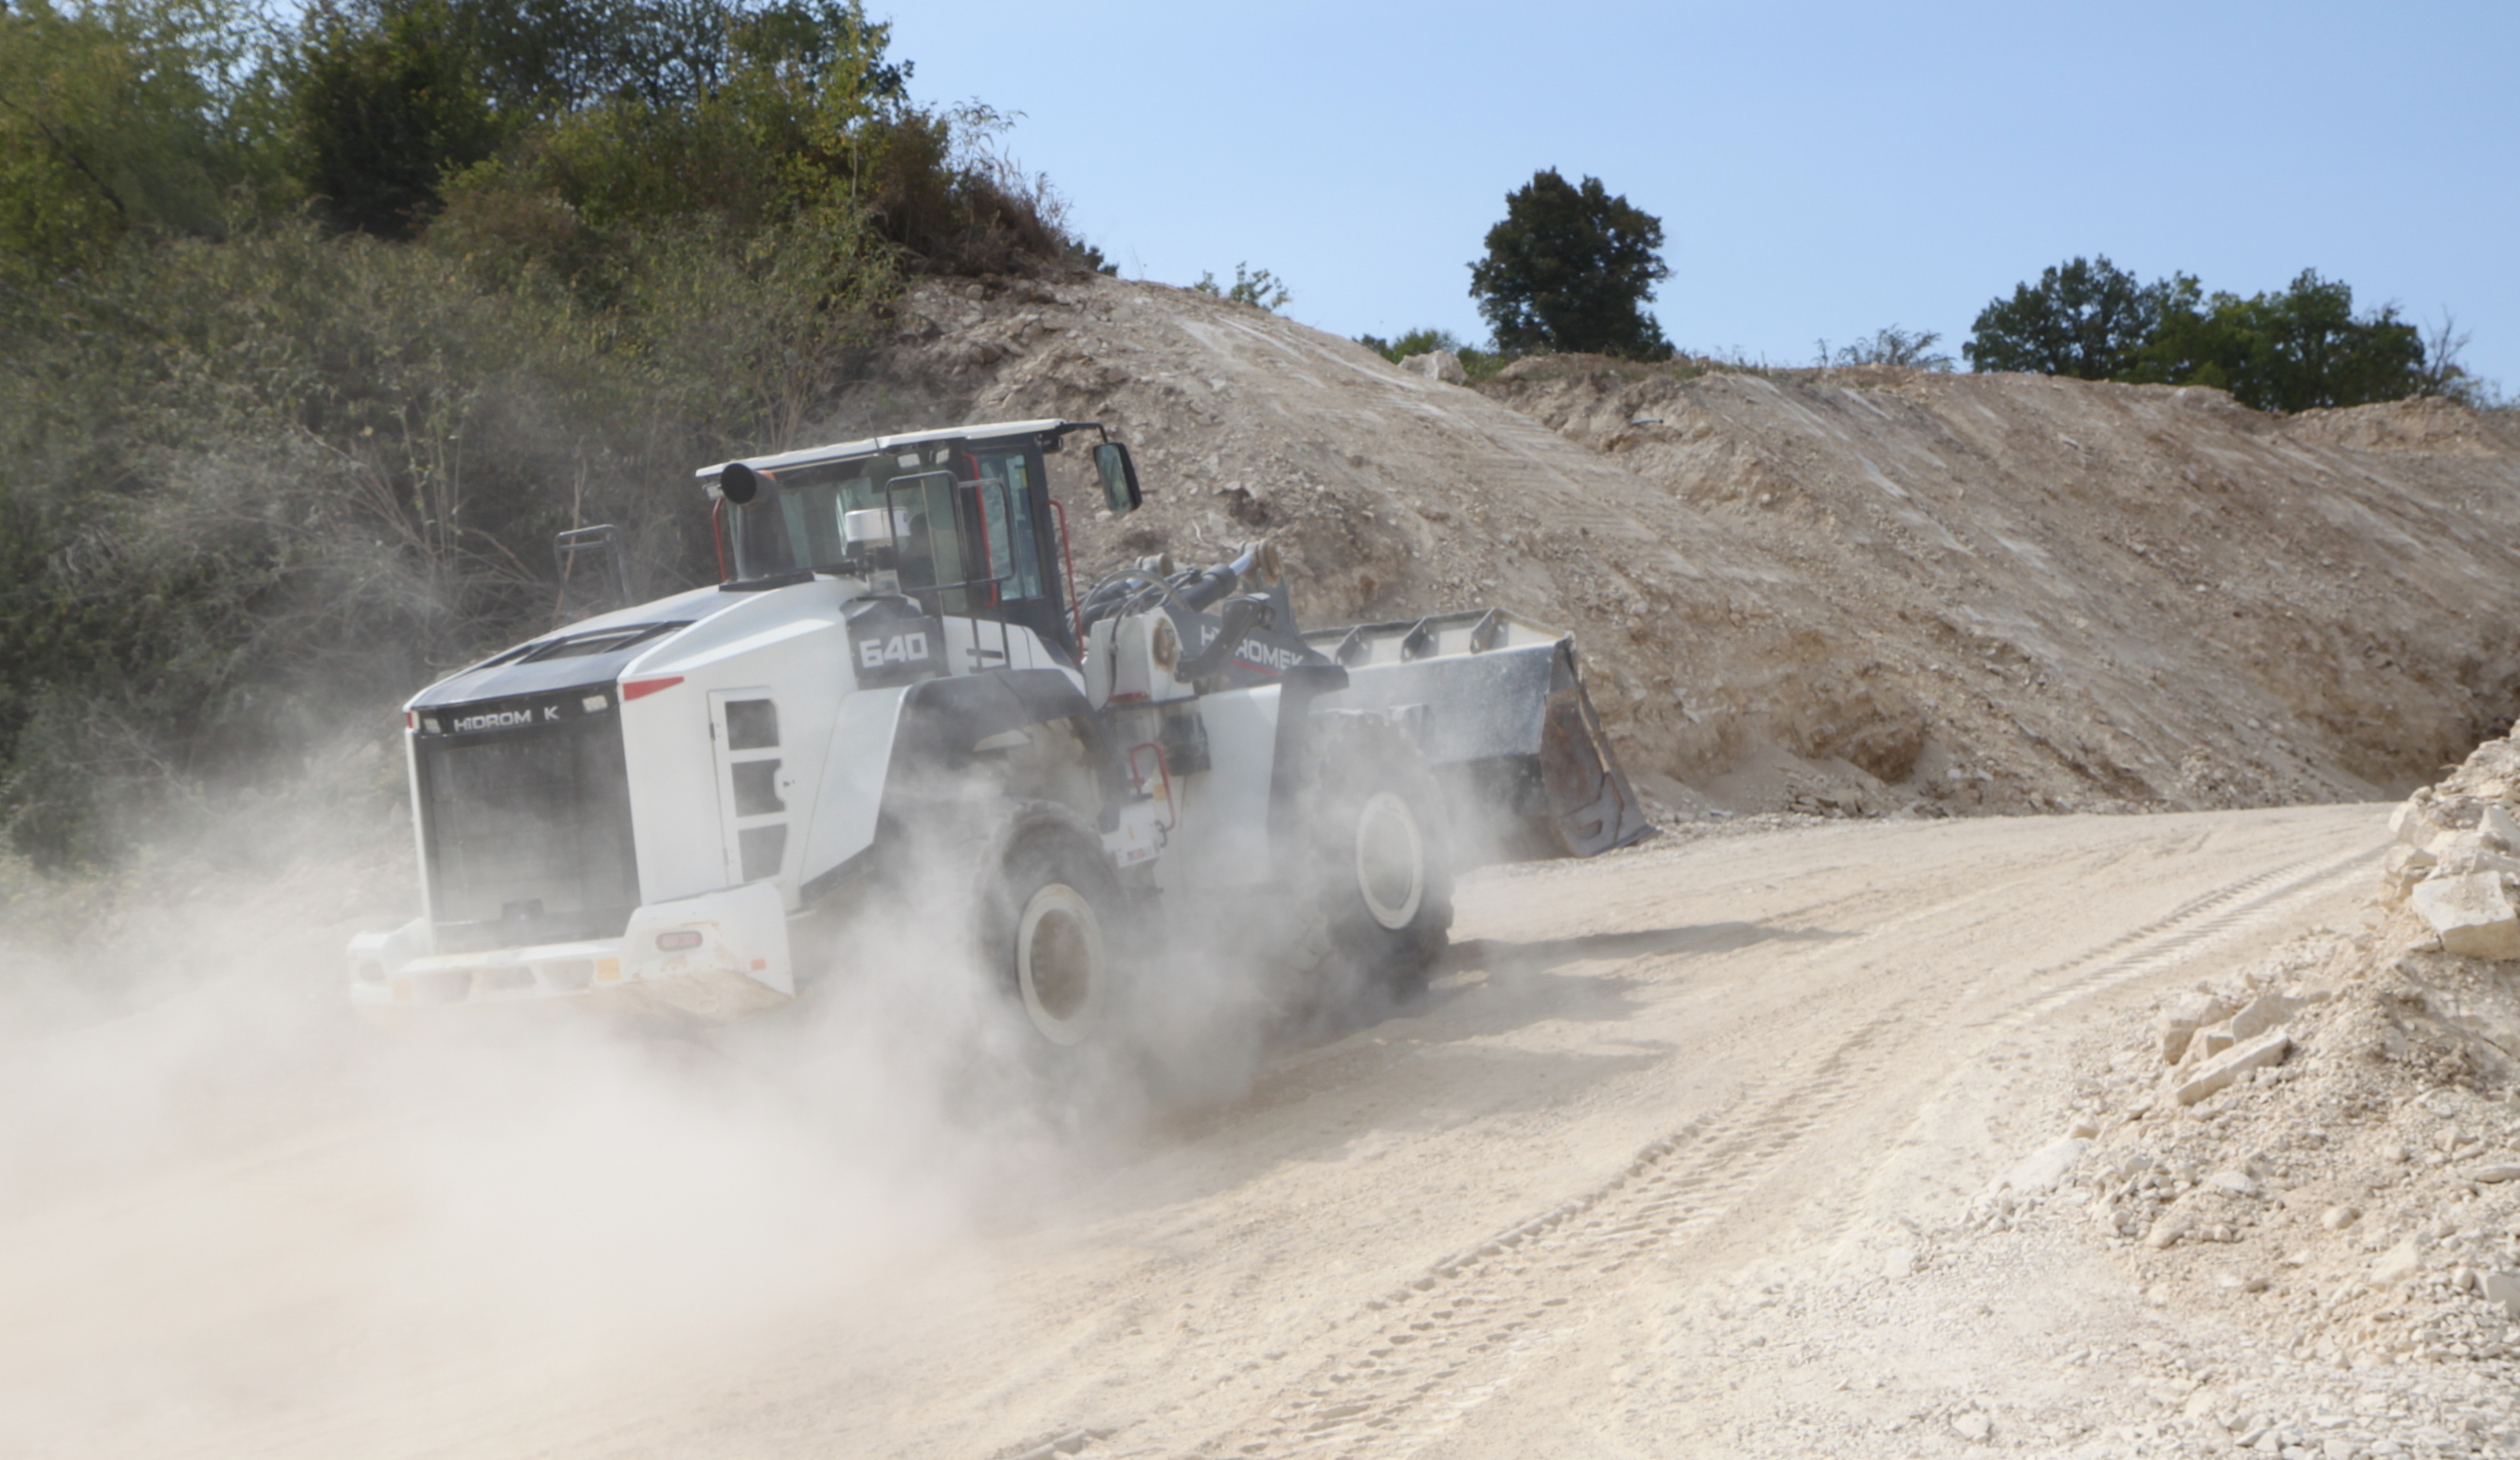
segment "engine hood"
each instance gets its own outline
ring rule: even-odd
[[[634,661],[685,628],[738,606],[742,599],[705,587],[584,620],[518,645],[441,679],[407,702],[407,708],[422,709],[516,698],[610,683]]]

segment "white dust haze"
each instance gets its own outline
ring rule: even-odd
[[[905,1324],[948,1323],[993,1291],[993,1242],[1056,1223],[1063,1205],[1163,1142],[1167,1116],[1235,1100],[1272,1047],[1338,1015],[1296,999],[1223,944],[1148,952],[1115,1038],[1084,1058],[1045,1062],[1011,1005],[933,935],[955,913],[942,905],[853,930],[841,973],[798,1008],[704,1038],[582,1019],[496,1020],[456,1008],[417,1031],[381,1030],[352,1016],[341,991],[340,938],[352,928],[392,926],[417,900],[388,858],[364,906],[344,907],[321,864],[176,902],[148,939],[71,936],[44,968],[33,935],[0,926],[19,990],[117,986],[119,1007],[69,997],[0,997],[0,1456],[359,1455],[528,1452],[604,1434],[619,1401],[690,1387],[739,1391],[749,1368],[805,1354],[837,1372]]]

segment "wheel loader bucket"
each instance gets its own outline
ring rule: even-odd
[[[1450,792],[1460,864],[1594,855],[1642,839],[1652,829],[1615,757],[1578,674],[1572,639],[1494,609],[1308,633],[1306,643],[1349,669],[1349,688],[1315,702],[1320,708],[1382,711],[1413,734]]]

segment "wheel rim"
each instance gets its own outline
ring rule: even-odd
[[[1086,1036],[1102,999],[1104,948],[1099,919],[1091,901],[1066,884],[1052,883],[1033,892],[1019,921],[1016,941],[1017,982],[1025,1008],[1036,1029],[1055,1044],[1074,1045]]]
[[[1394,933],[1408,928],[1416,918],[1425,894],[1424,847],[1418,822],[1407,802],[1389,791],[1371,796],[1359,813],[1355,843],[1356,882],[1365,908],[1379,926]]]

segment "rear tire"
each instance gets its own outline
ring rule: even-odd
[[[1018,811],[1002,839],[993,886],[983,903],[981,947],[991,979],[1012,996],[1032,1032],[1049,1045],[1062,1050],[1107,1040],[1119,1000],[1120,955],[1126,944],[1123,894],[1098,841],[1070,812],[1037,802]]]
[[[1314,746],[1316,777],[1309,814],[1315,900],[1324,919],[1333,958],[1398,998],[1423,991],[1430,969],[1447,945],[1454,913],[1449,821],[1441,791],[1420,753],[1389,722],[1359,714],[1322,715]]]

